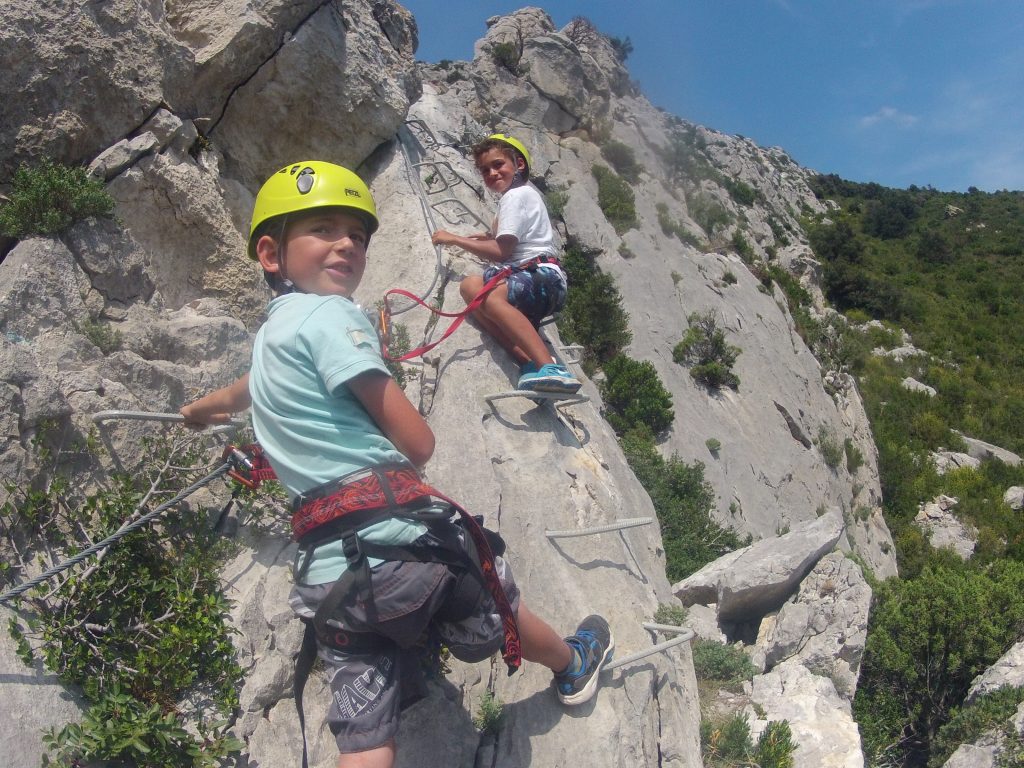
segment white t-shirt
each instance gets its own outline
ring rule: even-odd
[[[499,200],[496,218],[494,224],[494,236],[510,235],[516,237],[518,242],[511,255],[503,264],[509,265],[517,265],[541,256],[554,256],[556,252],[554,233],[543,198],[537,189],[528,183],[506,191]],[[556,269],[556,265],[544,265]]]

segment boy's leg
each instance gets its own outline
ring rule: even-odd
[[[392,738],[387,744],[377,748],[361,752],[340,754],[338,768],[392,768],[395,758],[395,742]]]
[[[571,705],[580,704],[592,698],[597,689],[601,670],[611,658],[614,647],[614,641],[606,621],[599,616],[593,615],[585,618],[573,635],[563,641],[548,624],[534,614],[520,601],[517,617],[521,638],[523,658],[543,664],[554,672],[557,696],[563,703]]]
[[[553,359],[530,320],[508,301],[508,289],[506,284],[502,283],[491,291],[474,314],[486,331],[500,343],[520,364],[531,360],[539,368],[546,364],[553,363]],[[460,291],[467,304],[479,293],[483,286],[483,278],[476,276],[465,277],[460,286]]]
[[[542,664],[556,673],[564,671],[573,662],[573,651],[566,641],[545,622],[530,611],[521,600],[517,616],[517,623],[519,628],[523,658],[529,661]]]

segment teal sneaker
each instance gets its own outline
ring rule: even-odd
[[[583,703],[592,698],[598,688],[598,680],[601,670],[613,658],[614,642],[609,626],[603,618],[597,615],[590,615],[582,621],[574,635],[564,639],[578,655],[581,662],[580,669],[574,673],[568,672],[554,675],[554,684],[558,698],[564,705],[575,705]]]
[[[582,385],[568,370],[565,366],[554,364],[545,364],[538,371],[522,373],[518,381],[517,388],[521,390],[570,394],[577,392]]]

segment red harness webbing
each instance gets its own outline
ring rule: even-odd
[[[459,514],[464,528],[472,539],[477,551],[480,571],[502,619],[504,639],[503,658],[511,675],[521,666],[521,643],[515,615],[497,573],[494,554],[478,521],[460,505],[421,480],[415,470],[409,468],[370,473],[340,487],[328,495],[301,504],[292,516],[293,538],[297,540],[319,527],[357,511],[380,509],[412,502],[419,498],[434,497],[446,502]],[[251,488],[257,488],[261,482],[277,478],[259,445],[251,444],[240,449],[250,457],[251,470],[247,468],[247,478],[240,477],[238,473],[228,473]],[[226,452],[237,449],[230,445]]]
[[[541,263],[558,264],[557,260],[551,257],[538,257],[519,265],[503,267],[485,283],[478,293],[462,311],[453,313],[441,311],[429,305],[417,296],[406,290],[397,288],[388,290],[384,295],[383,306],[380,311],[380,333],[382,341],[382,355],[386,360],[401,362],[421,355],[437,346],[455,331],[468,315],[477,309],[491,292],[512,273],[529,269]],[[416,348],[396,358],[389,355],[388,343],[391,315],[389,296],[393,294],[403,296],[426,308],[436,315],[454,319],[442,336],[433,342]]]

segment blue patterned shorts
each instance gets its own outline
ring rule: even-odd
[[[565,302],[567,287],[564,275],[559,270],[543,267],[535,267],[513,272],[506,280],[509,303],[520,311],[536,326],[545,318],[561,310]],[[487,267],[482,275],[485,283],[500,271],[501,267]]]

